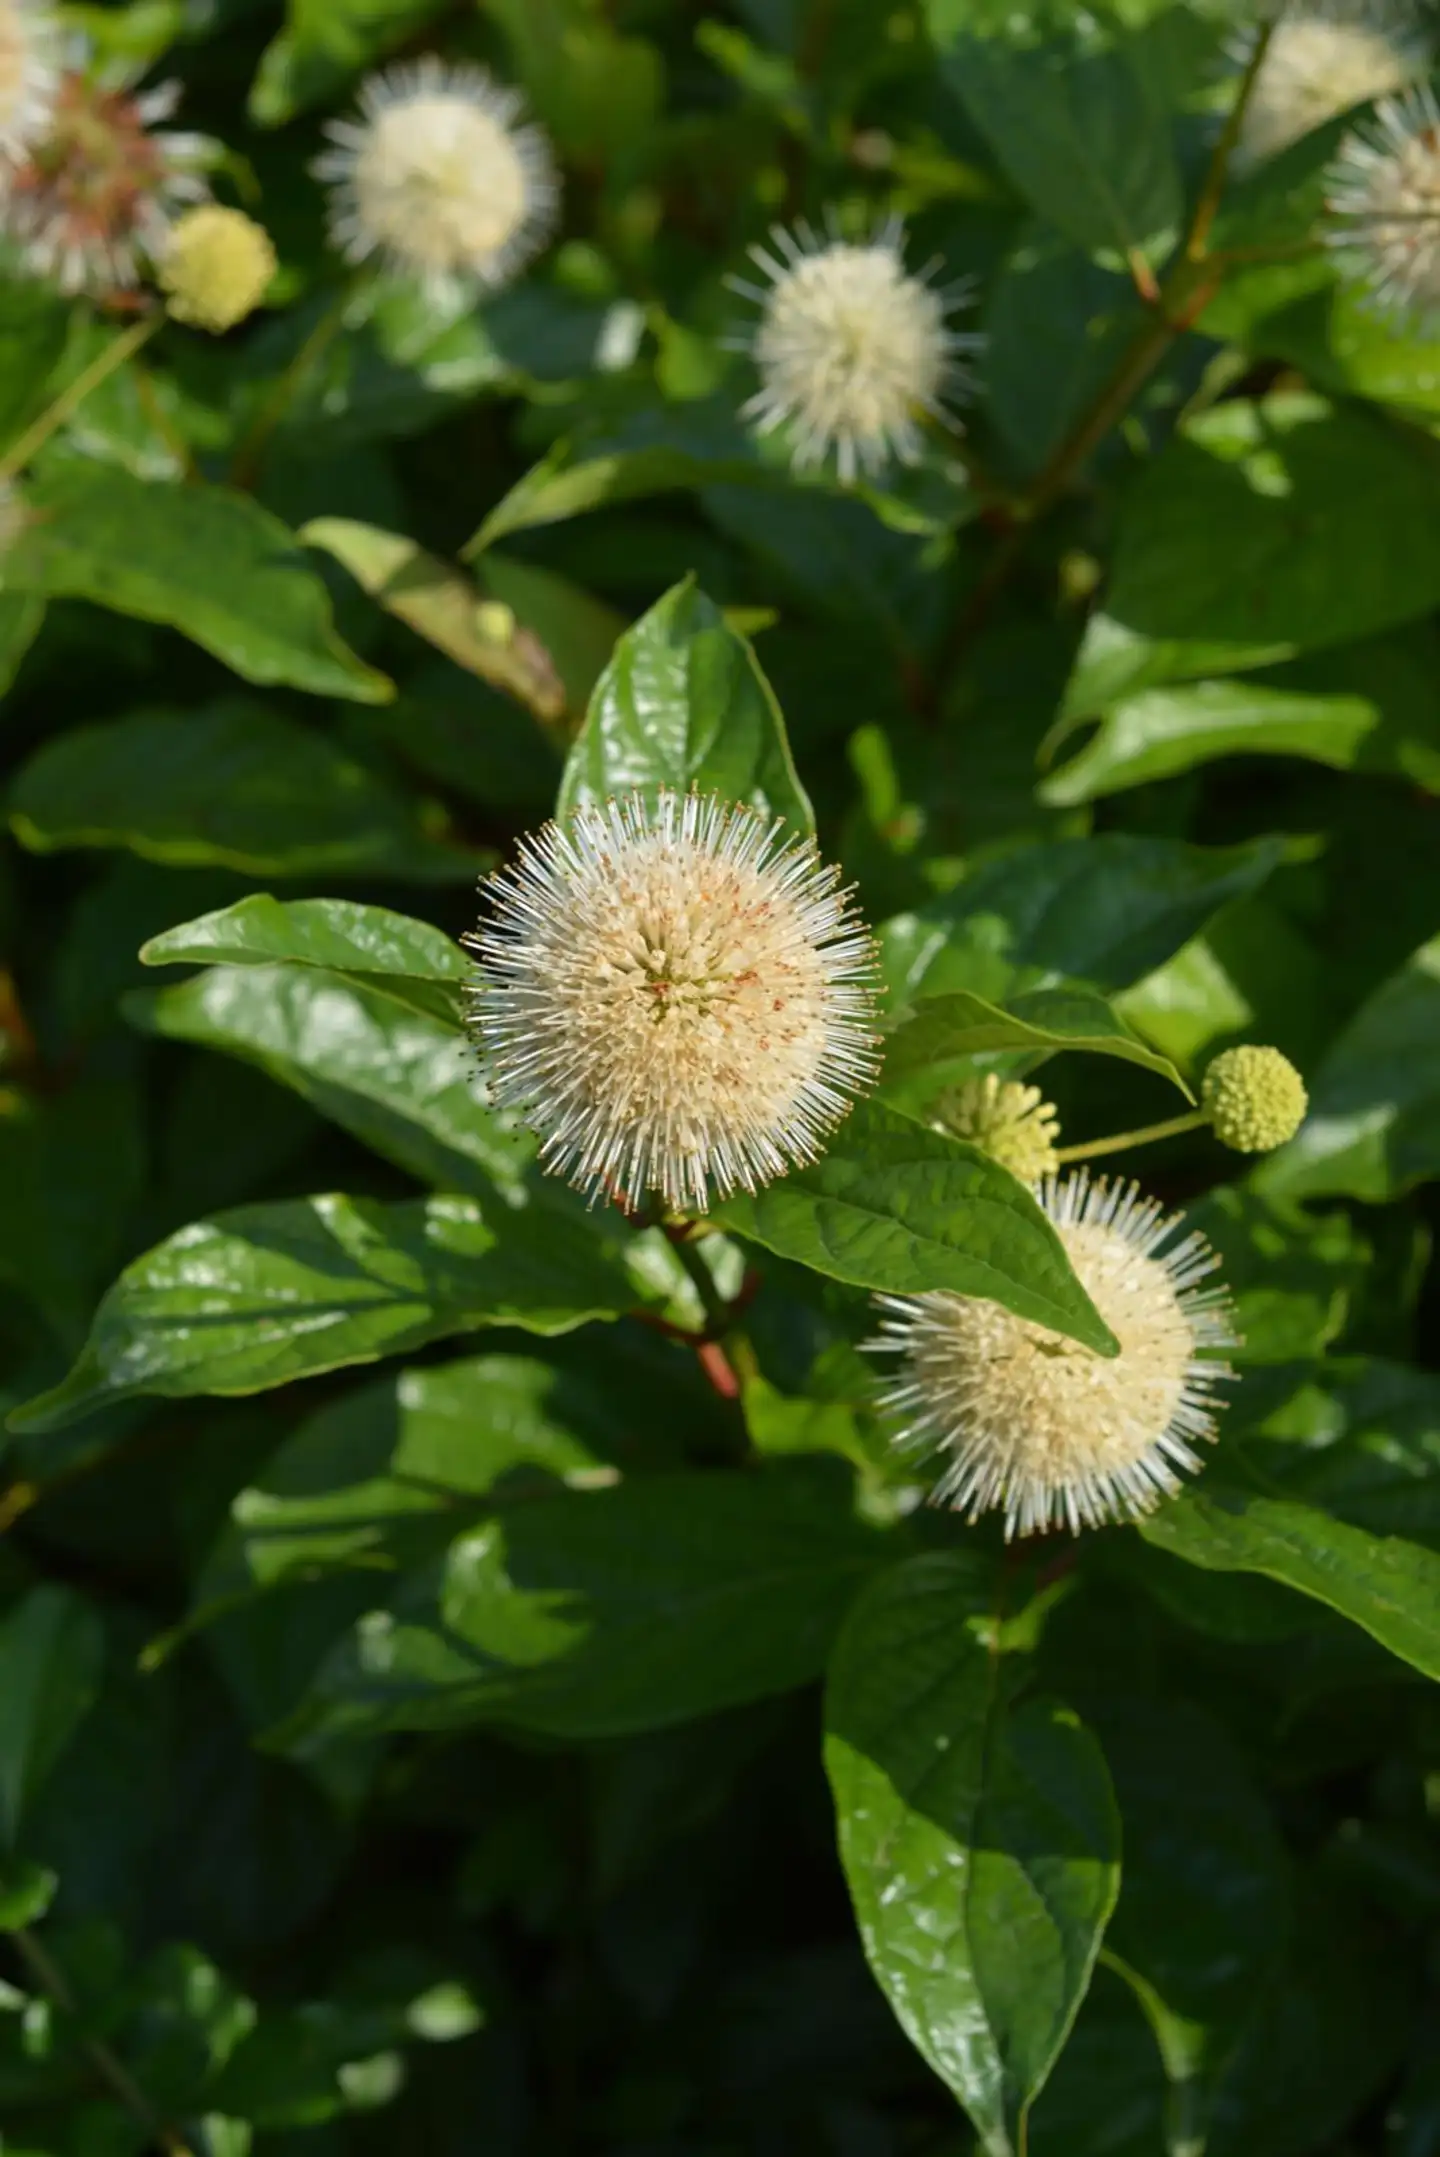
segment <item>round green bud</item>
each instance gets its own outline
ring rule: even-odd
[[[276,270],[276,252],[264,228],[238,210],[208,203],[183,213],[171,228],[158,267],[159,282],[168,296],[168,311],[175,319],[218,335],[244,320],[258,306]]]
[[[1057,1113],[1036,1087],[1001,1079],[993,1071],[948,1090],[934,1104],[931,1117],[937,1127],[976,1146],[1028,1185],[1036,1182],[1059,1165],[1054,1143],[1059,1135]]]
[[[1222,1052],[1209,1066],[1202,1081],[1201,1104],[1220,1143],[1242,1153],[1263,1153],[1275,1149],[1296,1135],[1308,1108],[1306,1089],[1298,1071],[1280,1051],[1272,1047],[1244,1045]]]

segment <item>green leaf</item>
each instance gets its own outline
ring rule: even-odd
[[[47,1584],[33,1589],[0,1618],[0,1843],[14,1850],[28,1812],[98,1693],[104,1657],[104,1638],[100,1618],[92,1603],[68,1589]]]
[[[1244,1433],[1246,1457],[1288,1498],[1297,1498],[1374,1535],[1400,1534],[1433,1547],[1440,1546],[1440,1377],[1375,1357],[1317,1363],[1304,1372],[1292,1396]]]
[[[451,659],[525,705],[541,722],[559,719],[566,709],[566,688],[548,651],[534,632],[521,624],[509,604],[484,604],[484,595],[463,571],[426,552],[408,538],[345,518],[324,517],[307,522],[298,535],[304,544],[328,551],[380,605]]]
[[[1190,1703],[1147,1695],[1114,1695],[1098,1689],[1084,1704],[1103,1746],[1119,1805],[1125,1853],[1121,1896],[1107,1934],[1104,1958],[1132,1984],[1156,2035],[1171,2086],[1168,2146],[1173,2152],[1202,2148],[1215,2084],[1283,1955],[1289,1916],[1287,1859],[1273,1820],[1225,1728]]]
[[[246,1394],[481,1326],[511,1324],[539,1334],[563,1333],[591,1319],[616,1317],[645,1300],[625,1270],[623,1239],[599,1221],[585,1237],[557,1235],[554,1212],[533,1204],[516,1207],[512,1198],[439,1197],[391,1204],[328,1196],[239,1208],[182,1229],[129,1266],[100,1303],[85,1350],[65,1383],[13,1413],[10,1427],[20,1430],[56,1429],[114,1399],[144,1393],[176,1397],[205,1393]]]
[[[58,1875],[52,1869],[27,1861],[0,1864],[0,1934],[22,1930],[36,1923],[46,1915],[59,1885]]]
[[[52,378],[65,352],[76,306],[59,294],[49,282],[28,277],[0,279],[0,445],[8,446],[46,404]]]
[[[1259,1166],[1255,1181],[1264,1192],[1285,1199],[1335,1194],[1376,1202],[1387,1200],[1440,1173],[1440,936],[1428,941],[1367,1001],[1331,1046],[1310,1080],[1310,1110],[1298,1136]]]
[[[597,687],[583,728],[570,753],[561,786],[558,813],[566,817],[581,805],[636,788],[651,796],[663,786],[683,793],[695,787],[785,818],[798,833],[813,834],[813,813],[794,769],[779,708],[747,640],[727,626],[719,610],[689,578],[666,594],[621,640]]]
[[[238,1055],[254,1063],[380,1154],[439,1188],[474,1192],[483,1198],[496,1183],[513,1185],[535,1154],[534,1142],[481,1104],[469,1052],[452,1024],[404,1007],[386,993],[314,967],[276,965],[213,968],[171,989],[126,997],[125,1014],[147,1032]]]
[[[887,1552],[883,1537],[855,1522],[847,1477],[834,1463],[794,1462],[746,1474],[689,1472],[641,1477],[607,1489],[534,1497],[459,1535],[439,1558],[408,1576],[388,1603],[367,1613],[322,1666],[307,1698],[283,1734],[286,1740],[400,1728],[440,1729],[492,1720],[579,1740],[659,1728],[804,1685],[821,1671],[837,1625],[856,1590]]]
[[[1100,43],[1094,16],[1059,35],[1047,35],[1016,9],[977,10],[973,0],[925,0],[925,16],[940,57],[943,78],[1020,192],[1047,221],[1087,251],[1106,249],[1113,253],[1165,243],[1174,233],[1182,208],[1180,179],[1170,139],[1170,116],[1147,73],[1134,63],[1128,42]]]
[[[1347,1214],[1337,1211],[1320,1217],[1276,1206],[1252,1185],[1219,1187],[1187,1210],[1187,1224],[1206,1238],[1220,1259],[1219,1277],[1232,1299],[1238,1342],[1232,1358],[1241,1365],[1280,1364],[1319,1354],[1343,1331],[1374,1254]]]
[[[200,484],[150,484],[116,468],[76,461],[53,464],[27,491],[32,514],[5,560],[6,588],[48,597],[73,596],[182,631],[251,683],[287,685],[320,694],[378,703],[394,694],[389,679],[362,664],[335,634],[326,589],[297,546],[292,532],[248,497]]]
[[[985,406],[1008,450],[1027,474],[1039,470],[1083,411],[1110,378],[1128,344],[1147,318],[1130,276],[1102,266],[1087,252],[1038,221],[1024,230],[1002,266],[988,300],[985,318],[986,349],[983,378]]]
[[[1258,888],[1280,861],[1283,843],[1270,837],[1232,848],[1199,848],[1148,836],[1110,834],[1025,847],[981,867],[949,894],[885,924],[880,931],[882,963],[894,1006],[906,1011],[917,998],[966,991],[993,1001],[1007,999],[1014,991],[1060,980],[1090,982],[1107,991],[1126,988],[1165,962],[1227,902]]]
[[[439,0],[287,0],[285,25],[264,50],[247,102],[250,118],[261,127],[278,127],[314,106],[332,101],[353,77],[397,45],[407,42],[438,9]]]
[[[1317,1509],[1228,1487],[1208,1475],[1201,1490],[1173,1501],[1138,1529],[1146,1540],[1192,1564],[1211,1570],[1257,1572],[1321,1601],[1368,1632],[1392,1652],[1433,1678],[1440,1678],[1440,1554],[1396,1537],[1377,1537],[1337,1521]]]
[[[1035,1609],[1004,1619],[989,1562],[957,1554],[921,1557],[881,1573],[854,1608],[835,1648],[826,1693],[826,1763],[837,1808],[841,1856],[869,1962],[907,2035],[968,2111],[991,2157],[1023,2149],[1027,2111],[1060,2051],[1085,1992],[1120,1881],[1120,1829],[1100,1747],[1072,1711],[1049,1699],[1024,1696],[1024,1650],[1034,1643]]]
[[[1358,639],[1427,614],[1440,602],[1440,529],[1434,517],[1433,448],[1356,405],[1338,409],[1309,394],[1285,393],[1260,401],[1228,400],[1190,422],[1142,472],[1127,497],[1103,609],[1090,621],[1066,698],[1066,715],[1081,718],[1159,683],[1272,664],[1304,652]]]
[[[707,455],[663,442],[578,451],[564,441],[514,484],[487,517],[464,551],[471,559],[501,539],[519,532],[567,520],[600,508],[671,491],[697,488],[722,480],[742,482],[774,479],[759,466],[738,431],[728,454]]]
[[[233,1501],[231,1570],[244,1582],[262,1585],[361,1562],[402,1547],[404,1531],[480,1510],[486,1500],[501,1506],[616,1481],[615,1461],[637,1451],[630,1418],[583,1377],[531,1358],[489,1355],[399,1371],[357,1390],[306,1419]]]
[[[46,611],[44,601],[33,595],[0,592],[0,697],[8,691],[42,625]]]
[[[179,963],[267,966],[280,961],[347,976],[456,1028],[460,1025],[460,993],[474,970],[459,945],[434,925],[381,908],[338,899],[278,900],[268,894],[256,894],[230,906],[161,932],[143,944],[139,957],[150,966]]]
[[[723,1203],[713,1216],[721,1226],[827,1276],[873,1290],[912,1295],[941,1290],[988,1299],[1110,1356],[1118,1346],[1072,1271],[1059,1238],[1028,1189],[983,1153],[875,1103],[862,1103],[853,1110],[824,1157],[753,1194],[737,1194]]]
[[[171,866],[223,865],[253,875],[393,875],[434,881],[468,880],[483,860],[445,841],[441,815],[396,792],[323,736],[243,699],[183,711],[142,713],[57,734],[24,766],[10,793],[10,821],[17,836],[35,851],[115,845]]]
[[[1111,705],[1080,753],[1040,782],[1041,799],[1061,807],[1089,801],[1235,755],[1293,755],[1333,767],[1390,773],[1440,792],[1440,723],[1435,710],[1433,683],[1440,664],[1440,641],[1429,624],[1339,649],[1321,661],[1298,661],[1244,679],[1212,680],[1142,690]]]
[[[923,998],[885,1043],[884,1083],[897,1084],[940,1062],[965,1056],[1007,1051],[1048,1054],[1068,1049],[1113,1055],[1169,1079],[1189,1100],[1194,1098],[1171,1062],[1138,1040],[1104,997],[1081,986],[1039,990],[1017,996],[1004,1009],[966,991]]]

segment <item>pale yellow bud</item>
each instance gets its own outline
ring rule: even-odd
[[[251,315],[263,297],[276,271],[276,253],[266,230],[239,210],[208,203],[185,213],[172,226],[158,266],[159,283],[167,295],[169,313],[177,320],[219,335]]]
[[[1058,1115],[1036,1087],[1001,1079],[991,1071],[946,1092],[935,1102],[932,1115],[938,1127],[976,1146],[1028,1185],[1036,1182],[1059,1165],[1054,1143],[1059,1135]]]

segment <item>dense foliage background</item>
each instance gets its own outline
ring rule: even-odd
[[[282,265],[265,312],[222,340],[170,322],[30,448],[24,434],[129,322],[11,264],[0,290],[0,429],[27,460],[0,583],[6,838],[0,851],[0,1397],[11,1414],[0,1508],[0,2118],[7,2157],[308,2157],[381,2150],[417,2157],[957,2157],[977,2147],[1049,2157],[1436,2157],[1440,1912],[1440,1406],[1428,1182],[1440,1166],[1440,344],[1377,314],[1312,235],[1340,118],[1205,198],[1205,174],[1238,82],[1233,12],[1139,0],[1095,11],[983,0],[306,0],[71,8],[100,56],[181,80],[184,122],[227,146],[214,185],[271,230]],[[870,1406],[866,1270],[825,1246],[811,1171],[782,1223],[737,1200],[701,1248],[747,1331],[731,1362],[676,1338],[705,1319],[665,1238],[571,1203],[478,1100],[456,1017],[476,877],[550,813],[592,692],[611,659],[568,788],[697,781],[807,817],[755,665],[772,686],[821,838],[880,932],[893,1022],[924,995],[1016,996],[1079,983],[1069,1034],[943,1032],[896,1087],[901,1108],[972,1069],[1038,1070],[1072,1141],[1169,1117],[1219,1047],[1273,1041],[1306,1071],[1313,1111],[1298,1140],[1253,1168],[1200,1132],[1117,1161],[1206,1228],[1240,1304],[1242,1374],[1205,1478],[1148,1524],[1015,1546],[929,1509]],[[739,424],[754,368],[726,344],[748,311],[723,285],[771,221],[835,208],[851,231],[900,209],[911,262],[969,279],[987,344],[963,439],[931,430],[922,462],[847,491]],[[427,49],[480,58],[522,85],[565,170],[562,235],[518,284],[479,307],[339,263],[308,163],[368,66]],[[980,1231],[918,1182],[894,1200],[956,1285]],[[872,1165],[890,1108],[845,1125],[834,1159]]]

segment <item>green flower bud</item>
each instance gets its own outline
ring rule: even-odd
[[[1201,1106],[1221,1144],[1244,1153],[1270,1152],[1293,1137],[1304,1119],[1308,1105],[1306,1089],[1298,1071],[1281,1052],[1272,1047],[1244,1045],[1222,1052],[1209,1066],[1202,1081]]]
[[[1033,1184],[1059,1166],[1054,1143],[1060,1134],[1056,1109],[1043,1099],[1040,1089],[1014,1081],[1002,1081],[993,1071],[948,1090],[934,1104],[931,1115],[935,1126],[978,1147],[1026,1184]]]

